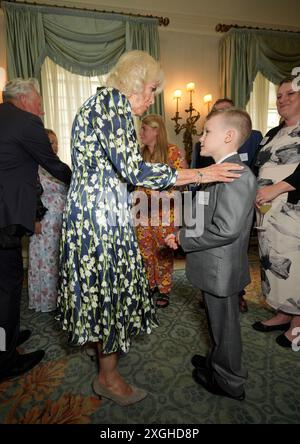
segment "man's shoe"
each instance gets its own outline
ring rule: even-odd
[[[206,357],[196,354],[191,358],[191,363],[195,368],[202,369],[207,369],[206,361]]]
[[[257,331],[263,332],[280,331],[286,331],[289,329],[290,325],[290,323],[279,324],[275,325],[269,325],[271,326],[266,325],[259,321],[258,321],[253,324],[252,323],[252,328],[256,330]]]
[[[28,340],[31,335],[31,330],[26,329],[28,330],[23,330],[19,332],[19,336],[18,337],[16,347],[17,345],[17,347],[21,345]]]
[[[0,381],[4,381],[4,380],[17,377],[30,370],[40,362],[43,358],[45,354],[45,350],[38,350],[32,353],[22,354],[17,354],[17,357],[14,363],[10,368],[5,371],[0,373]]]
[[[216,395],[230,398],[235,400],[242,401],[245,399],[245,394],[244,390],[240,395],[234,395],[230,394],[222,389],[217,383],[214,379],[210,371],[203,372],[197,370],[199,369],[194,369],[192,373],[194,380],[210,393]]]

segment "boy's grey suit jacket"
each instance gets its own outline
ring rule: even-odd
[[[204,291],[222,297],[227,297],[244,289],[250,282],[250,277],[247,254],[250,231],[253,219],[254,204],[256,193],[256,179],[250,169],[241,162],[239,155],[235,154],[224,161],[240,164],[245,167],[240,178],[228,183],[216,183],[205,186],[204,192],[209,193],[209,201],[207,205],[203,204],[197,193],[193,201],[193,214],[195,214],[197,205],[199,210],[204,209],[204,220],[203,233],[199,235],[199,221],[194,228],[183,227],[180,231],[180,243],[183,249],[187,253],[186,262],[186,276],[192,284]]]

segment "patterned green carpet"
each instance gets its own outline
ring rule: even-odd
[[[22,307],[22,327],[32,329],[33,335],[21,351],[29,351],[41,348],[46,349],[46,357],[39,366],[23,377],[0,384],[0,423],[63,424],[69,423],[120,424],[183,424],[300,423],[300,388],[299,384],[300,364],[300,353],[281,348],[275,343],[276,332],[266,334],[253,331],[251,325],[254,321],[268,317],[269,313],[259,302],[259,278],[257,258],[250,255],[253,281],[246,291],[249,304],[249,312],[240,316],[244,346],[244,361],[249,373],[246,389],[247,399],[243,402],[212,396],[194,382],[191,376],[192,368],[190,358],[195,353],[205,354],[209,345],[204,310],[199,309],[200,292],[196,290],[187,282],[183,270],[176,270],[170,306],[159,312],[160,326],[152,335],[145,335],[133,340],[131,352],[120,359],[120,371],[127,380],[146,389],[150,394],[144,401],[129,407],[120,407],[108,400],[100,400],[92,394],[91,382],[96,372],[96,364],[90,360],[83,349],[71,348],[66,344],[66,338],[51,314],[37,314],[28,310],[25,290]]]

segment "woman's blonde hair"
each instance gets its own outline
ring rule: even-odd
[[[145,84],[155,82],[157,85],[156,94],[160,93],[163,88],[164,77],[162,69],[159,63],[151,56],[147,52],[136,50],[124,53],[120,58],[114,67],[108,74],[106,80],[106,86],[116,88],[127,96],[131,95],[133,93],[139,93],[143,92]]]
[[[142,119],[142,123],[152,128],[157,128],[158,130],[157,140],[155,146],[154,152],[151,155],[151,153],[146,145],[142,146],[142,154],[143,158],[146,162],[157,163],[161,163],[168,164],[168,144],[166,128],[163,119],[160,115],[152,114],[153,115],[148,115]]]

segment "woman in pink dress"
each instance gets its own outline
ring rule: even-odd
[[[65,203],[67,192],[67,188],[65,184],[57,180],[42,168],[39,166],[39,176],[43,191],[41,198],[43,205],[48,209],[41,222],[36,222],[36,227],[35,234],[30,238],[29,249],[28,291],[29,299],[29,308],[44,312],[49,312],[55,310],[57,297],[59,246],[61,233],[62,219],[62,214]],[[52,130],[46,129],[53,151],[57,154],[58,150],[58,142],[55,134]]]

